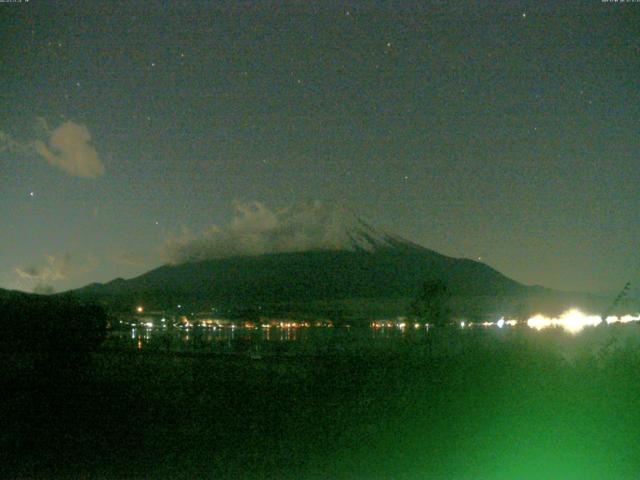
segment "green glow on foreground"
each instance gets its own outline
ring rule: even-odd
[[[413,372],[389,389],[386,407],[394,409],[392,414],[379,405],[370,405],[373,412],[363,427],[350,433],[331,473],[332,478],[361,479],[550,479],[635,479],[640,471],[640,460],[635,453],[640,439],[640,383],[637,379],[640,357],[635,347],[606,352],[606,358],[581,357],[568,364],[549,348],[515,342],[503,350],[491,352],[471,351],[466,357],[433,362],[426,373]],[[562,333],[549,331],[534,334],[545,336],[538,345]]]
[[[188,356],[135,353],[125,355],[106,352],[95,355],[83,377],[70,379],[70,387],[38,389],[26,403],[23,394],[5,405],[5,443],[0,455],[0,466],[16,473],[7,478],[76,478],[86,471],[96,478],[215,479],[376,480],[466,479],[470,480],[637,479],[640,465],[637,453],[640,439],[640,330],[639,325],[618,323],[602,329],[587,329],[579,336],[557,329],[504,329],[467,328],[434,334],[431,354],[425,348],[425,336],[398,337],[394,349],[369,355],[273,356],[258,361],[239,356]],[[7,376],[16,370],[5,363]]]

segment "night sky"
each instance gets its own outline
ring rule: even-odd
[[[262,202],[255,217],[314,201],[344,204],[379,227],[448,255],[479,259],[518,281],[568,290],[615,291],[629,281],[640,281],[640,3],[574,2],[505,2],[333,3],[228,2],[25,2],[0,4],[0,288],[59,291],[93,282],[137,275],[164,263],[166,242],[186,234],[195,238],[213,225],[228,225],[247,202]]]

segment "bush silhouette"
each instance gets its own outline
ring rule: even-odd
[[[98,305],[81,303],[71,295],[51,296],[30,295],[12,292],[0,298],[0,351],[8,352],[36,354],[42,361],[43,366],[49,364],[48,370],[59,368],[76,368],[87,360],[90,352],[96,350],[106,337],[107,316],[105,310]]]

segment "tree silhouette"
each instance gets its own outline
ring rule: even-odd
[[[451,311],[449,307],[450,294],[446,284],[442,280],[436,279],[423,282],[416,297],[413,301],[410,308],[410,313],[416,320],[429,323],[430,326],[439,327],[443,327],[449,323],[451,316]]]
[[[89,360],[90,353],[96,350],[106,337],[107,315],[104,309],[98,305],[81,303],[76,298],[69,294],[50,296],[31,295],[12,292],[0,299],[0,351],[28,353],[34,355],[41,360],[38,368],[41,374],[54,374],[65,370],[71,372],[75,371]]]

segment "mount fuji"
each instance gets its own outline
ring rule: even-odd
[[[216,226],[199,236],[188,235],[168,241],[166,250],[169,263],[129,280],[119,279],[103,284],[92,284],[75,291],[80,295],[110,304],[129,308],[138,303],[165,309],[175,308],[177,304],[188,305],[193,311],[214,307],[239,308],[258,306],[277,311],[308,310],[313,305],[315,310],[332,309],[336,304],[355,299],[370,304],[385,300],[400,306],[413,297],[424,282],[436,279],[445,282],[452,295],[460,297],[513,297],[541,291],[542,287],[529,287],[512,280],[485,264],[474,260],[446,256],[397,236],[379,230],[346,209],[316,203],[297,209],[288,209],[274,212],[259,204],[239,208],[239,215],[226,230]]]

